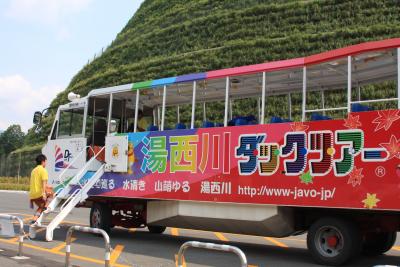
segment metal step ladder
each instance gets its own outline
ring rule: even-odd
[[[46,228],[46,241],[53,241],[53,232],[59,225],[76,206],[87,199],[89,191],[103,175],[105,171],[105,163],[99,162],[96,158],[105,148],[104,146],[96,155],[92,157],[74,177],[68,181],[63,181],[63,186],[55,194],[54,199],[49,203],[48,207],[40,216],[36,222],[30,226],[29,232],[30,238],[35,238],[37,229]],[[51,214],[56,215],[51,218]]]

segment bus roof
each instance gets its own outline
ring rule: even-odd
[[[384,40],[367,42],[324,52],[306,57],[268,62],[259,64],[250,65],[210,71],[201,73],[190,74],[173,77],[144,81],[128,84],[92,90],[89,94],[89,96],[101,95],[109,93],[125,92],[125,91],[159,87],[161,86],[194,81],[215,79],[219,78],[249,74],[282,70],[311,65],[330,61],[348,56],[367,52],[387,49],[400,47],[400,38],[393,38]]]

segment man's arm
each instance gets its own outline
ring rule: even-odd
[[[45,201],[47,197],[46,192],[47,180],[42,180],[42,196]]]
[[[46,190],[48,178],[48,174],[46,170],[44,169],[43,175],[42,178],[42,195],[44,200],[46,200],[47,197]]]

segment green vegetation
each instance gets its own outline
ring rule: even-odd
[[[7,155],[0,155],[0,176],[15,177],[19,175],[20,177],[26,176],[30,176],[32,169],[36,166],[35,159],[38,154],[41,153],[42,144],[37,144],[39,145],[26,146],[22,148],[16,150]]]
[[[24,134],[21,129],[20,125],[10,125],[4,132],[0,133],[0,155],[3,154],[8,154],[14,150],[19,148],[23,146],[24,140]]]
[[[400,4],[396,1],[334,1],[330,0],[316,1],[260,1],[256,0],[238,1],[145,1],[135,15],[102,56],[83,68],[72,80],[67,90],[58,96],[52,104],[58,104],[66,100],[66,93],[70,91],[78,92],[84,95],[94,88],[140,81],[189,73],[264,62],[274,60],[298,57],[366,41],[399,36]]]
[[[0,190],[14,190],[29,191],[29,178],[27,177],[21,177],[18,179],[14,177],[0,177]]]
[[[10,125],[5,131],[0,134],[0,176],[25,176],[30,175],[31,170],[34,165],[34,159],[36,154],[40,153],[41,146],[28,146],[21,148],[24,144],[24,141],[26,138],[19,125]],[[1,180],[0,178],[0,183],[4,183]]]
[[[367,41],[385,39],[400,36],[400,5],[398,0],[359,0],[349,1],[341,0],[273,1],[251,0],[169,0],[146,0],[104,53],[77,73],[66,90],[58,95],[50,105],[54,107],[66,102],[68,91],[86,95],[91,89],[184,74],[258,63],[275,60],[299,57]],[[26,144],[35,144],[44,141],[50,129],[53,117],[49,115],[40,131],[30,130],[26,138]],[[270,101],[277,108],[268,112],[276,114],[287,114],[286,106],[282,104],[283,98],[277,98]],[[293,95],[294,111],[297,115],[299,111],[297,106],[301,101],[300,96]],[[340,93],[331,97],[332,102],[341,97]],[[236,104],[246,107],[246,102]]]

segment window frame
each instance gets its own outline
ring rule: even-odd
[[[88,110],[87,100],[85,99],[86,100],[75,101],[63,106],[62,106],[58,109],[56,118],[52,131],[56,130],[56,139],[57,139],[80,138],[85,136],[86,125],[87,115],[87,108]],[[70,135],[60,135],[60,128],[61,116],[62,112],[65,112],[72,111],[72,120],[70,121],[73,121],[73,114],[74,114],[73,110],[82,110],[82,119],[81,132],[78,134],[72,134],[72,128],[70,128],[70,133],[68,134]],[[49,136],[51,137],[53,133]],[[72,123],[70,126],[71,127]]]

